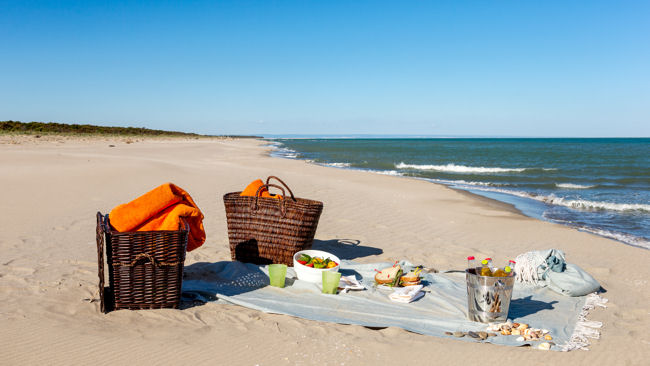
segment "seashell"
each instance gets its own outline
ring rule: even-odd
[[[479,338],[479,334],[475,332],[471,331],[470,331],[466,334],[469,336],[476,339]]]
[[[544,334],[548,334],[549,332],[550,331],[546,329],[542,329],[542,333]]]
[[[511,332],[512,335],[521,335],[521,331],[517,329],[513,329]]]
[[[510,325],[506,324],[502,324],[499,329],[502,330],[507,330],[509,331],[513,328]]]
[[[529,327],[528,324],[522,323],[517,327],[517,329],[522,330],[524,330],[528,328]]]
[[[550,334],[545,334],[547,335],[544,335],[544,339],[547,340],[551,340],[553,339],[552,336],[548,335]]]
[[[524,336],[525,335],[530,335],[532,334],[532,330],[529,328],[525,329],[523,331]]]
[[[543,350],[550,350],[551,346],[548,342],[545,342],[538,345],[538,349]]]
[[[446,331],[448,332],[444,332],[445,335],[451,336],[454,334],[451,332]]]
[[[523,336],[522,338],[521,336],[516,339],[516,340],[520,342],[523,342],[525,340]]]
[[[465,336],[465,333],[460,331],[455,331],[454,333],[453,331],[453,336],[458,337],[460,338]]]
[[[504,335],[511,335],[511,332],[509,330],[505,330],[505,329],[501,331],[501,334]]]
[[[524,340],[529,341],[527,340],[532,340],[532,336],[528,335],[524,335],[523,338],[524,336]]]
[[[488,337],[494,337],[498,335],[495,333],[488,333]]]
[[[512,326],[516,328],[519,327],[520,323],[513,323]]]
[[[481,340],[483,340],[487,339],[488,335],[488,333],[486,332],[478,332],[478,334]]]

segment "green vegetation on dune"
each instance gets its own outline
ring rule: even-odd
[[[167,136],[201,136],[197,134],[172,131],[155,130],[139,127],[116,127],[100,126],[85,124],[69,124],[50,122],[33,122],[25,123],[17,121],[0,121],[0,132],[5,133],[34,134],[32,133],[55,134],[76,134],[109,135],[130,135]]]
[[[100,126],[85,124],[69,124],[50,122],[30,122],[26,123],[18,121],[0,121],[0,134],[44,134],[89,135],[111,135],[134,136],[159,136],[163,137],[167,136],[188,137],[217,137],[212,136],[174,131],[169,131],[150,129],[142,127],[118,127]],[[222,137],[259,138],[256,136],[217,136]]]

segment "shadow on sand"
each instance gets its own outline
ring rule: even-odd
[[[360,245],[360,241],[353,239],[341,239],[321,240],[315,239],[313,242],[312,249],[325,251],[333,254],[342,259],[348,260],[368,256],[379,255],[383,253],[382,249],[373,247]]]

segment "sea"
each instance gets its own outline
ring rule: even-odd
[[[424,180],[449,186],[512,204],[524,214],[539,219],[563,224],[581,230],[616,240],[629,245],[650,249],[650,138],[269,138],[269,144],[273,147],[272,156],[305,160],[311,163],[345,169],[352,169]]]

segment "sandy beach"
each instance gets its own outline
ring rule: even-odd
[[[312,165],[301,161],[269,157],[263,140],[176,139],[46,138],[0,136],[0,330],[0,364],[92,364],[375,365],[396,363],[457,365],[482,362],[493,364],[508,362],[527,365],[642,365],[650,358],[650,252],[560,225],[525,217],[508,205],[420,180]],[[270,175],[281,176],[298,196],[324,201],[324,208],[313,247],[349,246],[350,258],[360,262],[407,260],[440,270],[462,269],[468,255],[510,258],[527,251],[555,248],[565,251],[568,261],[579,265],[602,283],[609,308],[592,310],[588,318],[604,322],[600,340],[593,340],[589,351],[545,352],[523,347],[509,347],[465,342],[415,334],[394,327],[378,330],[357,326],[318,322],[281,315],[268,314],[237,306],[210,303],[181,310],[117,311],[104,315],[99,312],[97,281],[97,256],[95,242],[95,212],[105,213],[118,204],[127,202],[163,183],[171,181],[188,191],[205,214],[206,244],[188,255],[185,264],[230,260],[222,194],[241,190],[249,181]]]

